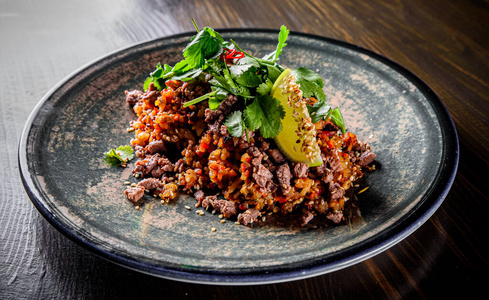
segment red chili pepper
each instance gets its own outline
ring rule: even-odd
[[[276,197],[278,198],[278,202],[282,204],[287,202],[288,200],[288,198],[283,196],[278,196],[280,197]]]
[[[225,48],[224,51],[225,51],[224,58],[225,62],[230,63],[231,63],[231,60],[235,59],[239,59],[244,57],[244,53],[236,50],[237,49],[229,49]]]
[[[329,149],[330,149],[330,150],[334,148],[334,145],[331,140],[328,140],[327,144]]]
[[[331,137],[335,135],[336,133],[336,131],[322,131],[324,132],[326,136]]]

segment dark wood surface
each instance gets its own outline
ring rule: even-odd
[[[359,1],[347,0],[189,1],[185,0],[157,1],[7,1],[0,1],[0,142],[3,150],[0,157],[0,299],[105,299],[148,296],[169,299],[263,299],[426,298],[489,295],[489,185],[488,181],[489,159],[489,2],[481,0],[465,1],[461,0]],[[413,234],[388,250],[359,264],[325,275],[293,282],[245,287],[212,286],[184,283],[152,277],[110,263],[74,244],[48,224],[32,205],[24,191],[17,166],[17,145],[24,123],[34,106],[50,88],[77,68],[107,53],[141,41],[193,30],[189,17],[195,18],[198,24],[215,28],[236,27],[257,27],[278,29],[283,23],[292,30],[321,35],[353,43],[388,57],[415,73],[435,91],[447,107],[457,127],[461,150],[458,174],[450,192],[437,212]]]

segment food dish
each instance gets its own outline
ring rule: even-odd
[[[326,223],[349,223],[349,219],[344,216],[345,207],[356,205],[349,200],[354,198],[353,189],[368,171],[374,170],[372,163],[376,157],[369,145],[359,141],[354,133],[347,132],[340,110],[329,105],[323,90],[323,80],[315,71],[302,67],[292,70],[286,69],[278,63],[290,30],[282,25],[276,50],[262,58],[255,57],[237,45],[223,39],[218,32],[206,27],[191,38],[183,53],[185,59],[172,66],[159,64],[144,83],[144,90],[125,91],[125,100],[138,117],[130,123],[129,131],[135,132],[130,144],[136,151],[137,161],[131,167],[136,178],[145,178],[123,192],[138,207],[147,201],[145,193],[161,199],[161,203],[170,202],[181,193],[195,196],[196,205],[219,215],[223,224],[228,218],[242,225],[274,224],[278,216],[285,221],[295,221],[301,226],[317,227]],[[117,158],[115,165],[126,164],[131,157],[119,157],[126,151],[122,149],[111,154]],[[189,63],[202,54],[207,52],[207,57],[190,68]],[[189,69],[177,71],[182,62]]]
[[[381,168],[369,176],[370,189],[360,195],[359,206],[363,217],[351,225],[308,230],[285,227],[263,227],[259,231],[229,223],[211,225],[208,219],[184,208],[195,200],[182,198],[175,205],[157,206],[147,205],[139,211],[124,204],[123,190],[126,186],[113,184],[131,178],[130,170],[121,173],[105,165],[100,154],[116,145],[125,144],[129,136],[123,134],[133,114],[121,105],[120,96],[125,90],[138,85],[164,56],[169,63],[177,61],[190,35],[184,34],[147,42],[113,53],[77,71],[55,87],[42,99],[28,120],[19,145],[19,166],[25,188],[34,205],[49,222],[72,240],[111,261],[136,270],[176,280],[214,284],[258,284],[299,279],[337,270],[369,258],[397,243],[418,228],[435,212],[449,191],[458,165],[458,140],[452,121],[443,104],[427,86],[411,73],[398,65],[372,52],[341,42],[321,37],[292,32],[289,38],[288,51],[283,53],[282,62],[290,67],[305,66],[318,70],[323,78],[330,78],[325,87],[331,103],[349,107],[343,112],[350,128],[360,136],[365,135],[377,154]],[[219,30],[224,36],[233,38],[243,47],[257,53],[270,51],[276,44],[276,31],[254,30]],[[217,232],[211,232],[210,227],[217,227]]]

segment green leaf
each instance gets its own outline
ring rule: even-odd
[[[215,97],[211,97],[210,99],[209,97],[208,105],[209,103],[209,107],[211,110],[215,110],[218,109],[219,106],[222,101]]]
[[[325,102],[318,102],[313,105],[314,106],[308,105],[307,104],[307,108],[313,124],[323,119],[327,119],[330,115],[331,108],[329,104]]]
[[[248,129],[252,131],[254,131],[260,128],[262,124],[262,119],[265,118],[264,113],[260,105],[259,100],[255,99],[251,104],[247,106],[243,113],[244,115],[245,123]]]
[[[171,78],[174,80],[188,81],[197,77],[202,73],[202,70],[200,69],[192,69],[180,75],[174,76]]]
[[[241,74],[236,80],[237,83],[246,87],[250,87],[251,88],[259,86],[263,81],[261,77],[257,74],[257,70],[256,67],[252,66],[246,71]]]
[[[331,116],[331,121],[339,127],[340,127],[341,130],[343,134],[347,131],[346,130],[344,120],[339,108],[336,108],[332,111]]]
[[[219,106],[222,101],[227,98],[229,92],[219,87],[214,87],[214,86],[210,88],[217,93],[209,98],[209,108],[213,110],[216,110]]]
[[[145,80],[143,88],[146,91],[151,83],[154,83],[155,87],[160,91],[166,88],[165,81],[165,79],[170,76],[167,76],[171,73],[172,69],[169,65],[165,64],[163,68],[159,62],[157,66],[156,65],[156,70],[151,73],[149,77]]]
[[[252,104],[248,105],[244,112],[246,126],[253,131],[259,128],[261,135],[265,138],[272,138],[278,135],[282,129],[282,124],[281,119],[285,117],[285,112],[279,100],[269,95],[260,95],[255,98]]]
[[[206,59],[210,59],[218,56],[222,51],[222,45],[223,39],[219,34],[209,27],[205,27],[204,29],[200,31],[197,35],[192,38],[191,41],[183,51],[183,56],[190,69],[201,68],[204,64]]]
[[[270,65],[268,65],[266,66],[268,74],[268,78],[273,82],[275,82],[278,77],[279,77],[283,70],[281,70],[277,67],[279,66]]]
[[[125,146],[120,146],[116,149],[111,149],[107,152],[104,153],[105,157],[105,162],[110,165],[114,166],[118,166],[122,163],[126,163],[132,159],[134,158],[133,149],[128,145],[123,145]]]
[[[230,74],[236,77],[240,76],[243,73],[252,67],[260,68],[260,63],[254,58],[252,57],[246,56],[238,60],[236,64],[229,67]]]
[[[245,128],[245,124],[242,117],[242,112],[240,111],[235,111],[228,116],[225,122],[225,124],[227,127],[229,134],[234,137],[241,137]]]
[[[285,43],[287,39],[289,32],[290,32],[285,25],[282,25],[281,28],[279,35],[279,41],[275,53],[273,61],[275,62],[277,61],[279,56],[282,52],[282,50],[287,44]]]
[[[304,97],[310,97],[314,96],[321,102],[325,101],[325,94],[322,88],[324,84],[323,80],[319,74],[305,67],[301,67],[292,71],[292,72],[296,77],[296,81],[299,85]]]
[[[269,79],[267,77],[267,81],[265,82],[263,82],[257,87],[256,92],[260,95],[265,95],[269,94],[273,86],[273,82]]]
[[[192,69],[192,66],[191,68],[186,60],[182,60],[176,64],[175,65],[172,70],[173,73],[176,74],[182,74]]]

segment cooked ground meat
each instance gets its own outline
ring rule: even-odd
[[[150,190],[155,189],[159,187],[163,187],[165,185],[161,181],[155,178],[148,178],[141,180],[137,185],[137,187],[142,187],[147,190]]]
[[[146,153],[153,154],[158,153],[162,153],[167,152],[167,147],[165,142],[161,140],[156,140],[151,142],[145,147]]]
[[[267,182],[271,180],[273,178],[273,174],[265,167],[261,164],[259,164],[257,170],[253,175],[253,177],[258,185],[263,188],[266,188],[267,184]]]
[[[281,189],[283,194],[288,194],[291,188],[290,181],[292,177],[289,166],[286,162],[277,168],[276,173],[277,178],[280,184]]]
[[[141,101],[141,95],[144,93],[138,90],[134,90],[132,91],[125,91],[126,97],[126,101],[130,106],[134,106],[140,99]]]
[[[300,222],[301,226],[304,226],[310,222],[314,217],[314,216],[310,211],[306,211],[300,218]]]
[[[202,202],[205,196],[204,192],[201,190],[197,190],[194,194],[194,196],[198,202]]]
[[[342,221],[343,217],[343,213],[341,212],[331,212],[325,217],[328,219],[332,221],[333,223],[338,224]]]
[[[358,160],[358,165],[361,165],[359,166],[364,167],[368,165],[374,161],[377,155],[369,151],[364,151],[360,156]]]
[[[341,199],[339,198],[343,197],[344,191],[340,184],[336,182],[330,181],[329,184],[329,190],[331,195],[331,199],[334,200]]]
[[[255,209],[249,209],[244,212],[238,215],[238,222],[242,224],[246,225],[254,223],[257,223],[259,219],[257,218],[262,215],[261,214],[259,210]]]
[[[136,187],[132,187],[128,189],[127,188],[124,192],[128,199],[133,202],[137,202],[143,197],[145,190],[143,187],[137,186]]]
[[[198,205],[221,213],[225,218],[236,218],[242,224],[247,225],[262,222],[261,216],[277,213],[287,215],[300,210],[299,222],[304,226],[314,218],[324,217],[334,223],[340,223],[343,218],[342,210],[347,199],[344,194],[365,172],[374,168],[368,166],[376,157],[367,144],[360,142],[353,133],[342,134],[337,126],[329,121],[322,120],[315,124],[323,164],[317,167],[311,167],[303,163],[293,163],[286,159],[273,140],[263,138],[258,131],[243,132],[241,137],[231,137],[224,119],[242,103],[236,96],[231,95],[221,102],[217,110],[209,109],[207,100],[184,108],[183,104],[210,91],[208,79],[202,81],[183,82],[174,80],[166,82],[167,88],[159,92],[152,83],[146,92],[136,90],[126,93],[126,102],[131,105],[138,118],[130,123],[135,134],[131,142],[138,159],[133,168],[134,176],[143,178],[137,186],[127,189],[125,193],[130,201],[137,202],[142,199],[145,190],[150,190],[157,196],[166,201],[176,198],[179,192],[194,195]]]
[[[296,163],[293,169],[293,174],[295,178],[300,178],[307,177],[309,168],[310,167],[303,163]]]
[[[217,110],[212,110],[208,108],[205,111],[205,121],[206,123],[210,123],[215,120],[221,120],[231,112],[233,105],[237,102],[238,98],[234,95],[229,95],[226,99],[221,102]]]
[[[233,202],[234,201],[222,200],[218,200],[213,202],[214,209],[218,212],[221,212],[225,218],[229,218],[236,215],[237,213],[237,203]]]
[[[279,164],[284,162],[285,160],[284,156],[282,154],[279,149],[270,149],[268,152],[269,156],[272,157],[272,158],[275,162]]]

